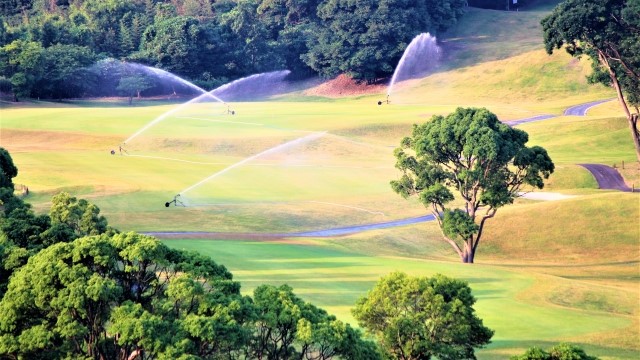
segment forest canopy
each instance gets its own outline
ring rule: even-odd
[[[457,22],[464,12],[466,0],[118,0],[0,0],[0,82],[5,90],[9,86],[16,97],[60,98],[110,95],[117,90],[117,84],[106,88],[93,86],[100,81],[100,69],[91,66],[100,60],[113,59],[135,62],[167,70],[206,88],[213,88],[234,79],[252,74],[283,69],[292,71],[292,76],[304,77],[317,74],[328,78],[345,72],[355,79],[370,82],[390,75],[411,39],[422,32],[439,33]]]

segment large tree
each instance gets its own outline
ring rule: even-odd
[[[498,209],[513,202],[526,185],[538,188],[544,187],[543,178],[547,178],[554,170],[554,165],[544,148],[538,146],[526,147],[528,136],[526,132],[512,128],[500,122],[495,114],[483,108],[460,108],[446,116],[433,116],[429,122],[421,125],[414,125],[412,136],[403,139],[400,147],[395,150],[396,166],[402,173],[401,179],[390,182],[393,190],[405,198],[416,195],[424,206],[431,210],[437,221],[445,239],[453,248],[464,263],[473,263],[487,220],[495,216]],[[451,205],[455,198],[452,190],[456,191],[459,198],[463,203],[462,208]]]
[[[132,359],[144,353],[144,358],[178,358],[189,354],[206,358],[213,358],[240,348],[248,334],[244,327],[251,314],[247,309],[249,301],[239,294],[239,284],[233,281],[230,273],[223,267],[200,255],[170,249],[153,238],[130,233],[109,237],[105,235],[81,238],[70,243],[61,243],[50,246],[30,258],[29,262],[11,277],[7,292],[0,303],[0,355],[16,358],[85,358]]]
[[[257,316],[253,329],[253,335],[250,342],[248,357],[252,359],[330,359],[336,357],[353,360],[375,360],[380,358],[373,343],[362,339],[360,332],[349,325],[342,322],[322,309],[304,301],[295,295],[292,288],[286,285],[278,287],[270,285],[262,285],[254,290],[254,306]]]
[[[595,71],[591,79],[608,85],[612,85],[616,92],[618,100],[626,116],[635,146],[638,161],[640,161],[640,130],[638,123],[640,99],[640,0],[566,0],[558,5],[551,14],[542,20],[545,47],[549,54],[564,46],[569,54],[576,57],[586,55],[590,57]],[[629,104],[636,112],[629,111]]]
[[[483,325],[482,320],[477,317],[473,308],[475,300],[467,283],[440,275],[429,278],[425,277],[411,277],[399,271],[382,278],[366,296],[359,299],[352,312],[359,324],[376,337],[381,347],[389,358],[405,360],[426,360],[436,357],[442,360],[465,359],[475,359],[474,348],[482,347],[490,342],[493,331]]]

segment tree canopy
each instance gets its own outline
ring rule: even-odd
[[[569,359],[574,360],[597,360],[599,358],[586,354],[584,350],[576,346],[564,343],[555,346],[546,351],[537,347],[533,347],[527,350],[524,354],[512,357],[511,360],[565,360]]]
[[[512,203],[526,187],[543,188],[545,179],[554,171],[554,165],[544,148],[537,146],[527,147],[528,136],[526,132],[512,128],[500,122],[496,115],[485,109],[473,108],[460,108],[445,117],[437,115],[423,125],[414,125],[412,136],[404,138],[394,153],[397,159],[396,166],[402,173],[401,179],[391,181],[392,189],[405,198],[416,195],[422,204],[432,211],[437,220],[445,239],[465,263],[473,263],[486,221],[494,216],[499,208]],[[454,197],[453,188],[464,203],[463,208],[451,208]]]
[[[327,359],[372,360],[381,359],[375,343],[363,338],[361,332],[295,295],[290,286],[262,285],[255,289],[252,297],[240,295],[240,286],[225,267],[198,253],[171,249],[154,238],[134,233],[122,234],[109,226],[96,205],[63,192],[54,196],[49,214],[35,214],[30,205],[14,195],[12,185],[9,181],[0,186],[0,311],[0,358],[58,359],[69,358],[136,359],[164,358],[169,359]],[[0,147],[0,163],[5,179],[9,180],[18,173],[9,153]]]
[[[413,37],[423,32],[437,33],[456,23],[463,13],[466,0],[386,0],[380,1],[320,0],[141,0],[26,1],[0,1],[0,76],[10,81],[16,100],[21,97],[56,98],[90,96],[113,95],[118,92],[117,85],[109,86],[92,86],[96,81],[105,82],[88,67],[97,61],[111,58],[138,62],[164,69],[206,87],[212,88],[237,78],[257,73],[278,70],[291,70],[298,77],[316,74],[331,76],[344,72],[359,80],[370,80],[391,75],[404,50]]]
[[[619,102],[627,118],[638,160],[640,162],[640,129],[638,124],[640,97],[640,0],[566,0],[557,5],[551,14],[542,20],[545,47],[549,54],[564,46],[567,52],[573,56],[578,57],[585,55],[591,58],[594,72],[590,77],[591,81],[612,85],[616,91]],[[630,105],[636,112],[629,110]]]
[[[17,176],[18,172],[17,168],[14,164],[11,156],[7,150],[1,147],[0,148],[0,188],[7,188],[14,189],[14,185],[12,179]]]
[[[392,359],[415,360],[426,360],[435,357],[443,360],[452,359],[475,359],[474,349],[488,344],[494,332],[483,325],[482,320],[477,317],[473,308],[475,300],[467,283],[440,275],[436,275],[430,278],[424,277],[411,277],[399,271],[382,278],[366,296],[359,299],[352,313],[362,327],[375,336],[387,356]]]

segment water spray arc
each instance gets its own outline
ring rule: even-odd
[[[219,176],[220,176],[233,169],[241,166],[260,157],[278,152],[288,148],[308,142],[319,138],[325,135],[326,131],[324,132],[317,132],[287,142],[268,149],[246,158],[223,169],[214,173],[206,178],[182,190],[177,196],[183,195],[195,189],[209,181]]]
[[[440,60],[441,54],[441,50],[436,43],[436,38],[428,33],[421,33],[414,38],[409,44],[405,50],[393,74],[387,90],[387,96],[386,103],[389,104],[394,85],[400,81],[422,76],[434,70]],[[377,105],[382,105],[383,101],[379,101]]]
[[[152,73],[161,77],[170,78],[183,84],[201,93],[199,96],[182,104],[177,107],[162,114],[142,127],[126,139],[122,144],[128,143],[147,130],[188,105],[206,99],[214,100],[226,106],[226,114],[231,115],[235,115],[236,111],[226,102],[219,97],[225,94],[231,95],[236,91],[245,91],[249,87],[256,87],[255,83],[268,87],[275,83],[282,82],[286,76],[290,74],[290,70],[284,70],[258,74],[251,75],[220,86],[208,92],[194,84],[173,74],[163,70],[138,64],[133,64],[127,63],[127,65],[139,70]]]

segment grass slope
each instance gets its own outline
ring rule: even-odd
[[[113,102],[33,103],[18,106],[3,104],[0,120],[0,145],[9,150],[21,172],[15,182],[30,186],[28,201],[44,212],[52,195],[62,189],[95,202],[114,226],[124,230],[294,231],[373,222],[424,214],[426,210],[414,200],[406,201],[391,192],[388,182],[397,176],[391,149],[410,132],[412,124],[426,121],[434,114],[445,114],[460,106],[484,106],[506,121],[546,113],[560,115],[565,107],[590,100],[613,97],[610,89],[588,85],[583,78],[590,65],[559,52],[550,57],[542,50],[538,23],[553,1],[541,1],[531,12],[510,13],[471,9],[462,23],[443,36],[450,63],[438,73],[424,79],[402,83],[391,97],[391,105],[376,106],[383,94],[331,100],[294,94],[271,102],[235,103],[236,116],[226,116],[220,104],[196,104],[176,110],[176,103],[147,102],[138,107],[125,107]],[[460,265],[433,222],[336,238],[278,242],[181,240],[166,241],[172,246],[202,251],[230,268],[247,291],[262,283],[290,283],[302,297],[350,321],[350,309],[380,276],[397,269],[426,276],[438,272],[468,280],[478,298],[477,310],[488,326],[496,330],[495,342],[478,356],[483,359],[506,359],[532,345],[548,347],[559,341],[573,341],[604,359],[635,359],[640,355],[639,312],[639,232],[640,202],[637,195],[598,191],[591,175],[576,164],[585,162],[630,163],[634,158],[633,148],[615,102],[594,107],[586,118],[564,117],[520,126],[530,134],[530,143],[546,147],[558,168],[548,182],[547,189],[580,196],[557,202],[516,201],[490,221],[475,266]],[[316,132],[327,132],[323,136],[266,154],[217,177],[186,194],[189,201],[208,205],[164,208],[163,204],[177,193],[226,168],[260,152]],[[125,145],[132,156],[109,155],[123,140],[168,110],[176,112]],[[627,165],[624,175],[629,180],[640,179],[635,167]]]

